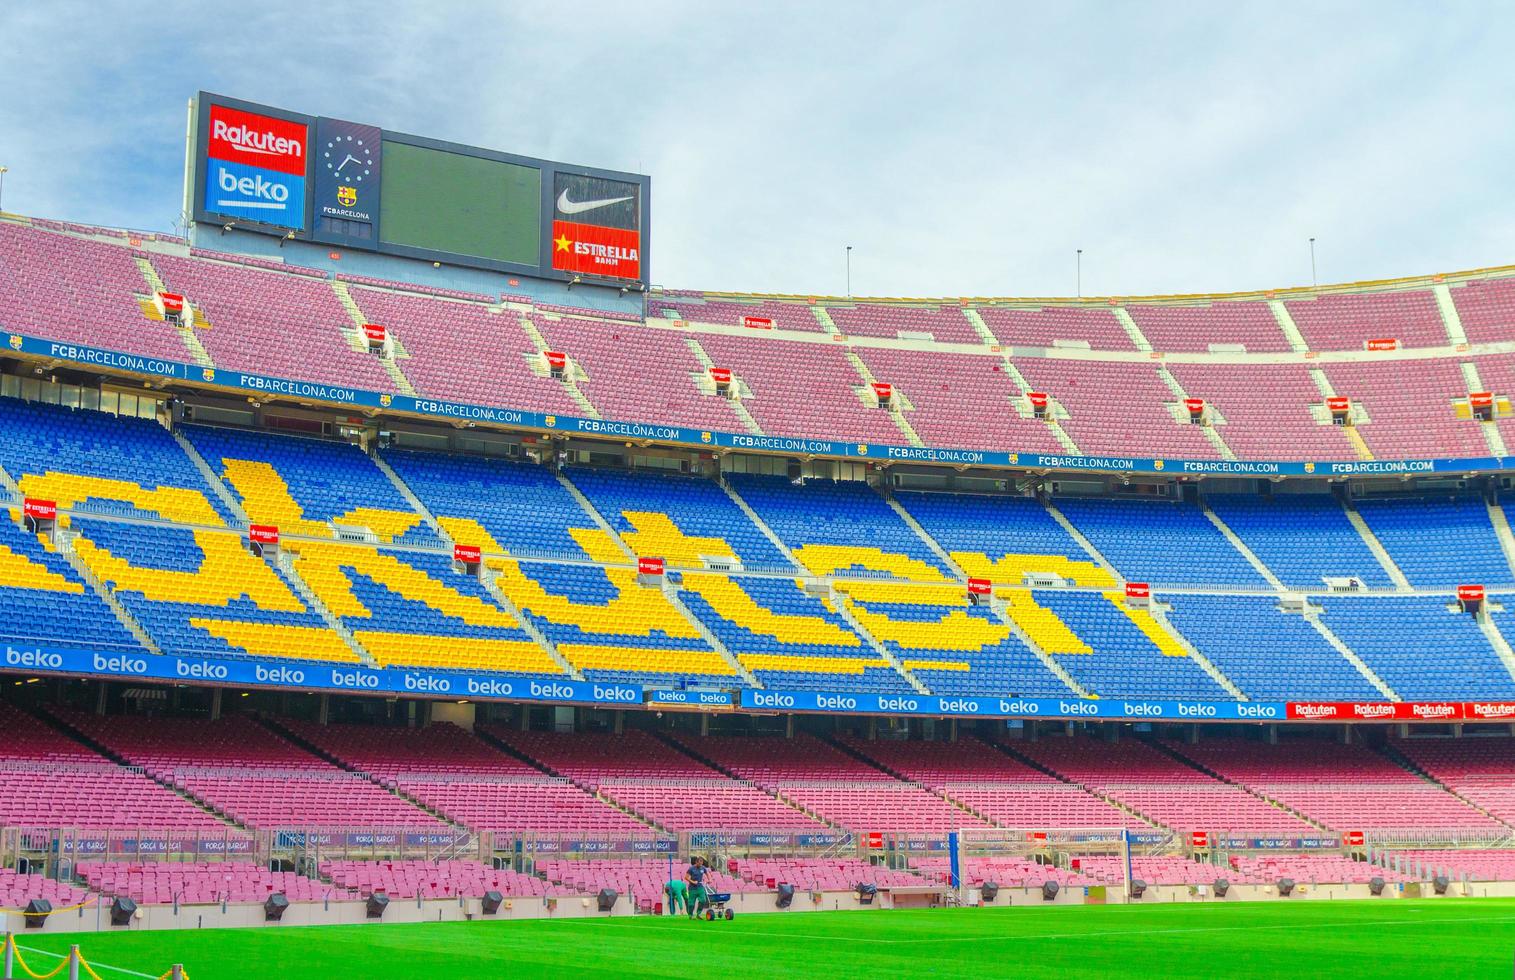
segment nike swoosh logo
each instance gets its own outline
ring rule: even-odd
[[[557,209],[564,214],[576,214],[604,207],[615,204],[633,200],[633,196],[629,196],[576,202],[570,200],[569,191],[565,188],[557,200]]]

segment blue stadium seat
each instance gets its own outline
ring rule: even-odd
[[[1194,504],[1168,500],[1061,497],[1053,501],[1060,511],[1127,580],[1170,585],[1218,585],[1268,589],[1268,583]]]
[[[1293,588],[1321,589],[1324,577],[1355,577],[1371,588],[1392,588],[1392,581],[1336,499],[1328,494],[1276,493],[1269,497],[1238,494],[1218,494],[1207,497],[1209,506],[1282,582]]]
[[[1171,624],[1252,700],[1315,700],[1374,701],[1384,696],[1301,615],[1281,612],[1276,597],[1261,596],[1169,595],[1163,596],[1174,607],[1166,614]]]
[[[326,522],[370,528],[382,541],[438,547],[442,541],[359,446],[345,442],[203,426],[184,426],[183,433],[212,468],[240,498],[252,522],[272,524],[286,531],[330,537]]]
[[[567,469],[565,473],[617,533],[627,537],[636,552],[675,558],[683,556],[666,554],[671,550],[688,552],[687,567],[699,567],[695,548],[659,548],[656,529],[650,530],[637,516],[645,514],[666,515],[683,535],[693,538],[716,539],[724,543],[747,569],[790,569],[790,563],[718,485],[704,478],[659,473],[580,467]],[[637,536],[648,534],[647,546],[637,547]]]
[[[1323,622],[1392,689],[1406,700],[1515,699],[1515,681],[1470,614],[1448,611],[1449,597],[1396,596],[1392,597],[1334,597],[1323,600],[1325,611]]]
[[[1033,594],[1038,604],[1054,612],[1094,652],[1062,654],[1055,659],[1081,685],[1097,695],[1211,701],[1235,699],[1189,656],[1166,656],[1122,611],[1101,593],[1037,590]]]
[[[9,644],[45,644],[82,647],[112,651],[141,652],[142,648],[101,599],[84,583],[65,557],[45,547],[39,539],[7,519],[0,519],[0,641]]]
[[[1449,497],[1385,498],[1362,498],[1355,501],[1356,509],[1412,585],[1418,588],[1445,588],[1466,582],[1493,586],[1515,584],[1515,578],[1494,533],[1488,510],[1481,498],[1469,494]]]
[[[60,506],[102,514],[153,519],[160,518],[213,525],[231,525],[233,517],[168,430],[154,420],[6,399],[0,399],[0,465],[28,495],[58,500]],[[138,492],[116,483],[142,488]]]
[[[585,557],[585,551],[571,533],[574,529],[585,531],[598,530],[593,521],[547,466],[494,458],[424,452],[390,450],[382,456],[457,542],[489,548],[474,528],[479,528],[507,553],[529,557]]]
[[[944,581],[949,575],[930,548],[876,492],[862,482],[812,479],[797,487],[784,477],[732,474],[727,479],[741,497],[810,571],[818,574],[867,572],[923,581]]]

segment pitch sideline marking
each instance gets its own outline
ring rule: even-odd
[[[146,978],[146,980],[160,980],[160,978],[149,974],[113,966],[95,963],[91,961],[90,965],[93,969],[109,971],[137,977]],[[17,947],[28,953],[32,953],[50,957],[56,959],[66,959],[68,954],[58,954],[45,950],[21,945],[18,942]]]

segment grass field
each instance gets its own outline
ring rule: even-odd
[[[75,940],[104,980],[134,975],[156,978],[173,962],[184,962],[192,980],[267,980],[464,978],[546,974],[633,977],[687,976],[708,973],[725,977],[983,976],[1213,977],[1220,976],[1354,977],[1385,976],[1510,977],[1515,959],[1515,900],[1376,901],[969,909],[921,911],[744,915],[730,922],[705,923],[676,918],[638,918],[26,936],[17,937],[32,968],[44,973],[58,961],[33,950],[61,953]]]

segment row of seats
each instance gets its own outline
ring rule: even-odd
[[[942,308],[923,304],[740,302],[687,293],[651,299],[646,312],[657,327],[615,314],[541,307],[524,311],[453,290],[450,295],[376,280],[353,285],[277,262],[197,251],[190,257],[138,250],[117,234],[112,242],[59,224],[6,222],[0,242],[8,273],[0,282],[0,305],[11,323],[31,334],[180,362],[206,357],[218,367],[382,392],[413,389],[424,395],[559,414],[592,414],[647,423],[742,431],[747,419],[703,382],[707,360],[740,376],[747,416],[769,435],[902,443],[909,425],[934,444],[1056,452],[1061,444],[1016,407],[1025,392],[1000,376],[1008,346],[1024,382],[1051,395],[1068,417],[1062,427],[1083,453],[1112,453],[1142,444],[1145,452],[1214,458],[1219,451],[1174,409],[1176,396],[1153,365],[1070,357],[1068,349],[1278,352],[1301,348],[1360,352],[1371,339],[1391,338],[1408,348],[1447,348],[1453,338],[1433,292],[1419,287],[1328,294],[1274,304],[1250,300],[1141,302],[1117,312],[1107,306]],[[1288,456],[1302,445],[1285,434],[1320,429],[1306,440],[1321,458],[1356,458],[1356,450],[1319,411],[1327,388],[1354,398],[1364,445],[1376,456],[1488,455],[1479,426],[1458,418],[1451,402],[1469,394],[1459,359],[1441,356],[1411,362],[1422,383],[1401,385],[1404,361],[1332,362],[1318,369],[1321,381],[1273,404],[1274,426],[1246,392],[1267,386],[1276,366],[1221,362],[1199,366],[1226,375],[1207,385],[1191,370],[1181,390],[1211,402],[1223,422],[1221,438],[1264,456]],[[1497,341],[1510,288],[1505,280],[1471,281],[1448,289],[1452,304],[1474,344]],[[851,356],[873,377],[899,384],[913,418],[902,425],[875,408]],[[159,284],[187,296],[199,317],[183,333],[157,316],[146,296]],[[670,327],[669,318],[725,327],[751,315],[768,317],[779,328],[817,335],[812,339]],[[357,332],[359,321],[385,324],[396,342],[392,363],[371,355]],[[542,370],[542,344],[564,350],[575,361],[576,391]],[[872,338],[856,349],[820,335],[828,326],[840,337]],[[1036,356],[1038,347],[1061,347],[1056,358]],[[874,347],[879,340],[926,347]],[[1295,365],[1279,371],[1298,380]]]
[[[991,826],[1021,831],[1158,829],[1240,836],[1312,837],[1360,831],[1393,838],[1417,835],[1478,841],[1503,836],[1515,805],[1509,788],[1515,757],[1509,736],[1456,739],[1403,738],[1380,748],[1295,734],[1282,743],[1219,735],[1184,742],[1149,739],[1099,740],[1085,735],[990,741],[966,736],[954,742],[770,737],[538,732],[483,725],[475,734],[444,723],[421,729],[258,721],[243,715],[214,721],[53,710],[55,725],[0,704],[0,721],[11,736],[4,748],[0,827],[51,828],[218,837],[246,828],[279,830],[444,829],[435,813],[476,832],[650,840],[657,832],[889,831],[933,834]],[[126,768],[89,750],[64,732],[75,732],[139,769]],[[341,768],[275,730],[279,726],[351,768]]]

